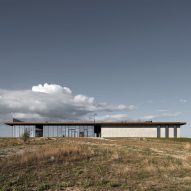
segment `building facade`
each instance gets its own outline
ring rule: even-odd
[[[36,122],[10,122],[4,124],[2,128],[0,125],[0,137],[2,137],[2,131],[8,130],[5,137],[21,137],[25,131],[29,132],[30,137],[142,137],[163,138],[180,138],[180,130],[181,126],[187,124],[182,122],[77,122],[59,122],[61,123],[55,122],[46,122],[42,123]]]

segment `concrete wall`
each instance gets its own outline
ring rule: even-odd
[[[169,138],[174,138],[174,128],[171,128],[170,126],[169,131]]]
[[[105,127],[105,126],[101,128],[101,137],[155,137],[156,139],[157,135],[157,127],[125,127]]]
[[[162,128],[160,128],[161,134],[161,138],[165,138],[165,128],[160,127]]]
[[[177,137],[180,138],[181,136],[180,132],[180,128],[181,127],[177,128]]]
[[[168,126],[169,134],[169,138],[174,138],[175,136],[175,128],[177,128],[177,138],[180,138],[180,126]],[[160,128],[161,130],[161,138],[166,138],[166,127],[162,127]]]
[[[159,134],[158,136],[161,138],[165,138],[169,137],[170,138],[174,138],[175,136],[175,130],[173,129],[177,128],[177,138],[181,137],[180,136],[180,127],[178,126],[161,126],[163,127],[155,126],[151,127],[137,126],[129,127],[131,126],[121,127],[122,126],[111,127],[103,126],[101,129],[101,137],[150,137],[157,138],[157,132],[157,128],[160,128]]]

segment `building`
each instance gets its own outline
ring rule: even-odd
[[[27,122],[15,121],[6,123],[0,127],[0,137],[2,137],[2,131],[6,132],[3,137],[21,137],[26,130],[30,133],[30,137],[141,137],[164,138],[180,138],[180,130],[181,126],[187,124],[182,122],[154,122],[150,121],[148,122]]]

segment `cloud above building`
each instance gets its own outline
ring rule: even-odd
[[[105,121],[103,122],[110,121],[132,121],[132,119],[130,119],[128,114],[106,114],[108,115],[103,115],[96,118],[98,122],[99,121]]]
[[[164,113],[156,115],[147,115],[141,118],[141,119],[146,120],[150,120],[163,118],[167,118],[176,117],[181,115],[181,112],[177,112],[175,113]]]
[[[62,93],[70,94],[72,93],[71,89],[67,87],[63,87],[59,85],[55,84],[51,84],[45,83],[44,85],[38,84],[40,85],[34,86],[32,87],[32,91],[34,92],[38,92],[51,94]]]
[[[11,117],[26,118],[46,119],[73,120],[78,120],[82,119],[87,120],[88,116],[94,113],[100,113],[105,112],[109,113],[123,111],[127,111],[134,110],[136,107],[133,105],[129,105],[121,104],[117,105],[113,104],[109,104],[105,102],[97,102],[94,97],[89,97],[83,94],[73,95],[71,89],[67,87],[62,86],[55,84],[51,84],[45,83],[44,85],[40,84],[36,86],[33,86],[31,90],[0,90],[0,117],[4,119],[10,119]]]

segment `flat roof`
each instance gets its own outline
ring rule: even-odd
[[[132,126],[139,125],[153,126],[158,125],[184,125],[187,123],[183,122],[6,122],[5,124],[12,126],[15,125],[55,125],[59,126],[64,125],[76,125],[80,126],[85,125],[89,125],[96,126],[94,125],[109,126],[127,126],[134,125]]]

